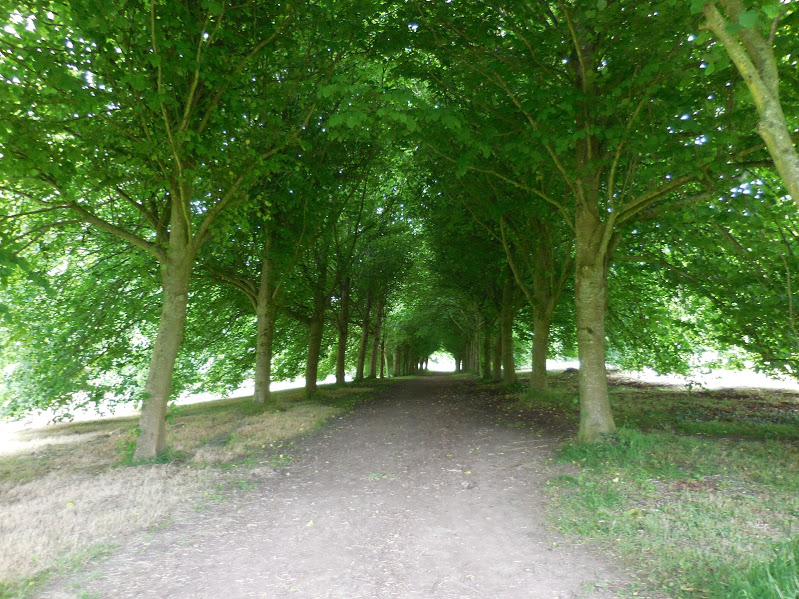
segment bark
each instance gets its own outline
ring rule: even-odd
[[[532,366],[531,387],[540,390],[546,389],[548,385],[547,362],[551,321],[547,318],[534,317],[533,329]]]
[[[713,2],[707,2],[702,10],[708,26],[721,41],[725,49],[743,78],[754,100],[759,117],[757,131],[764,141],[785,187],[795,202],[799,205],[799,156],[792,140],[789,127],[782,109],[779,93],[779,75],[772,41],[764,39],[760,33],[753,28],[744,28],[734,34],[727,29],[728,22]],[[736,23],[744,8],[739,0],[721,0],[730,22]]]
[[[556,302],[560,291],[553,291],[552,278],[553,272],[552,248],[549,242],[549,236],[542,235],[543,242],[538,243],[535,248],[534,265],[534,277],[533,336],[531,387],[542,391],[548,386],[546,363],[548,355],[551,320]]]
[[[495,334],[495,339],[493,349],[493,368],[492,379],[495,383],[501,381],[502,377],[502,364],[501,360],[502,352],[502,339],[501,330],[497,330]]]
[[[314,307],[310,322],[310,332],[309,347],[305,374],[306,384],[305,388],[307,397],[311,397],[315,394],[317,390],[318,368],[322,342],[325,312],[327,307],[327,299],[322,293],[316,292],[314,299]]]
[[[370,291],[367,295],[366,303],[362,325],[361,339],[359,349],[356,371],[355,381],[361,381],[364,379],[364,375],[366,356],[368,345],[370,322],[370,317],[372,302],[372,295]]]
[[[513,337],[514,303],[514,283],[512,278],[507,276],[503,285],[501,318],[501,348],[502,370],[502,380],[503,384],[512,384],[516,382],[516,378],[513,347]]]
[[[575,297],[577,324],[578,355],[580,363],[579,374],[580,417],[579,440],[583,442],[597,442],[606,434],[613,434],[616,430],[609,402],[605,358],[605,329],[607,278],[607,251],[602,242],[604,227],[599,218],[596,202],[586,204],[578,201],[576,219],[576,262]]]
[[[483,355],[483,361],[482,372],[481,374],[484,379],[488,379],[491,375],[491,340],[490,329],[484,326],[482,345]]]
[[[277,312],[275,298],[275,267],[272,252],[272,246],[274,234],[270,231],[265,242],[260,281],[256,303],[256,327],[257,331],[256,344],[256,360],[254,378],[254,403],[263,404],[270,400],[271,366],[275,323]]]
[[[183,337],[187,310],[190,276],[195,256],[195,252],[190,243],[186,241],[185,228],[178,224],[179,218],[173,218],[173,228],[169,244],[169,250],[162,268],[162,306],[158,329],[154,344],[145,388],[139,427],[141,432],[137,442],[135,459],[153,459],[166,449],[166,413],[171,391],[174,366]]]
[[[338,342],[337,347],[336,370],[336,380],[337,384],[342,384],[345,382],[346,356],[346,350],[348,337],[349,321],[350,289],[350,280],[346,279],[342,285],[341,300],[340,311],[337,318]]]
[[[375,327],[372,336],[372,343],[370,365],[369,378],[377,378],[377,368],[379,357],[379,349],[384,306],[384,301],[381,297],[377,304],[376,310]]]

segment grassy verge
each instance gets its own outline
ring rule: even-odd
[[[195,404],[171,410],[167,452],[157,462],[134,463],[132,453],[135,446],[136,419],[112,419],[61,425],[19,433],[19,442],[11,452],[0,455],[0,580],[0,598],[26,598],[39,589],[53,574],[66,573],[101,555],[127,535],[163,525],[180,509],[203,509],[236,493],[256,488],[261,480],[289,463],[292,440],[324,426],[326,422],[373,396],[379,383],[366,386],[321,387],[313,401],[306,401],[302,389],[275,392],[271,403],[257,407],[249,397]]]
[[[549,485],[553,518],[558,528],[570,536],[599,542],[605,550],[624,559],[638,576],[633,592],[639,597],[770,599],[799,599],[799,397],[788,393],[759,390],[690,391],[617,381],[611,388],[617,422],[623,425],[618,434],[597,446],[565,441],[557,458],[570,473],[552,478]],[[561,431],[567,422],[575,431],[577,414],[575,376],[556,377],[547,393],[520,393],[506,399],[504,410],[518,422],[529,422],[534,429],[545,422]]]

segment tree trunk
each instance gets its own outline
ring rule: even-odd
[[[263,404],[270,400],[271,366],[275,322],[277,314],[275,299],[275,274],[274,260],[272,254],[272,245],[275,233],[269,231],[265,242],[260,281],[256,304],[256,326],[257,330],[256,345],[256,360],[254,378],[254,403]]]
[[[484,330],[482,346],[483,346],[483,358],[482,377],[486,379],[490,378],[491,374],[491,330],[484,325]]]
[[[576,217],[576,253],[575,296],[577,323],[578,354],[580,363],[579,374],[580,417],[579,440],[583,442],[595,442],[601,440],[603,435],[615,433],[616,429],[609,402],[605,358],[605,329],[607,278],[607,252],[603,244],[604,225],[599,219],[597,202],[587,204],[578,201]]]
[[[706,2],[703,9],[707,24],[721,41],[730,58],[742,76],[752,96],[759,115],[757,130],[765,143],[784,185],[794,201],[799,205],[799,158],[779,99],[779,73],[773,43],[765,38],[754,28],[740,28],[736,31],[729,29],[728,23],[737,24],[743,7],[741,3],[722,0],[729,19],[729,23],[716,7],[714,2]]]
[[[495,341],[493,349],[493,374],[492,378],[494,382],[499,382],[502,378],[502,363],[501,359],[502,353],[502,339],[501,328],[497,329],[495,335]]]
[[[318,368],[322,343],[325,312],[327,307],[327,298],[322,294],[316,291],[314,299],[314,307],[310,322],[310,334],[308,355],[307,359],[305,376],[306,382],[305,388],[307,397],[311,397],[315,394],[317,390]]]
[[[366,356],[368,345],[370,322],[370,316],[372,301],[372,295],[370,291],[367,296],[362,326],[361,339],[359,349],[356,371],[355,381],[361,381],[364,379],[364,375]]]
[[[546,362],[548,354],[551,320],[557,298],[559,294],[559,290],[553,290],[553,264],[551,238],[544,224],[539,227],[541,231],[539,242],[535,245],[534,268],[534,275],[533,336],[531,388],[541,390],[547,387],[547,377]]]
[[[503,285],[501,318],[501,333],[502,377],[502,382],[509,385],[516,382],[515,365],[514,361],[513,340],[514,300],[514,283],[512,278],[509,274],[506,278]]]
[[[385,378],[388,374],[388,363],[386,349],[385,339],[382,339],[380,346],[380,371],[379,375],[381,379]]]
[[[547,368],[547,361],[550,330],[551,322],[549,318],[541,314],[536,310],[534,315],[533,334],[532,361],[531,388],[541,390],[545,389],[548,385]]]
[[[338,341],[337,347],[336,370],[336,384],[342,384],[345,382],[346,356],[346,350],[348,337],[349,317],[350,289],[350,279],[346,279],[342,285],[340,312],[337,319]]]
[[[372,336],[372,343],[370,365],[369,378],[377,378],[377,367],[379,356],[379,349],[384,306],[384,301],[381,297],[377,304],[375,323],[375,327]]]
[[[135,459],[152,459],[163,453],[166,447],[166,411],[171,392],[172,381],[175,363],[183,337],[187,310],[190,277],[195,255],[193,248],[185,240],[185,229],[177,227],[170,236],[169,251],[162,269],[162,307],[157,334],[154,342],[148,375],[145,387],[139,427],[140,431],[135,453]]]

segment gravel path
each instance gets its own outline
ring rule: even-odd
[[[257,490],[247,492],[208,511],[183,515],[169,526],[120,548],[108,559],[44,592],[47,599],[98,598],[250,598],[359,599],[363,598],[602,599],[613,597],[621,569],[604,562],[594,551],[570,543],[549,529],[544,515],[547,462],[556,441],[496,423],[496,417],[480,408],[464,382],[441,376],[395,383],[376,400],[298,444],[290,466],[264,481]]]

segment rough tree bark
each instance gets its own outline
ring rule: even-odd
[[[162,263],[161,271],[162,281],[162,306],[158,330],[153,347],[148,376],[145,386],[139,428],[141,432],[136,446],[135,459],[153,459],[166,449],[166,412],[170,396],[175,363],[183,337],[187,311],[190,276],[196,252],[188,234],[183,216],[173,209],[171,217],[171,233],[169,237],[169,249]]]
[[[603,241],[605,228],[599,217],[598,202],[592,192],[598,190],[598,179],[582,189],[589,197],[578,198],[576,213],[576,252],[575,297],[577,324],[578,355],[580,363],[579,374],[580,422],[578,437],[581,442],[596,442],[602,439],[603,435],[615,433],[616,429],[609,401],[605,357],[605,328],[607,281],[607,249]]]

